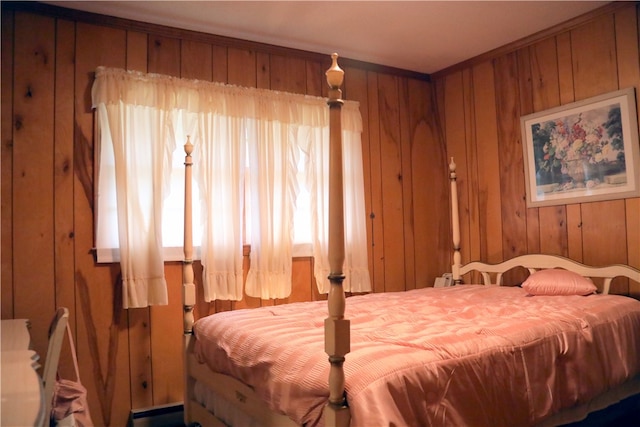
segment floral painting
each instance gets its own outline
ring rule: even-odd
[[[572,104],[522,118],[523,136],[523,147],[525,151],[528,205],[535,206],[583,202],[585,197],[595,200],[635,196],[638,191],[638,133],[634,91],[630,89]]]

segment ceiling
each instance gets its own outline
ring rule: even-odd
[[[418,72],[430,74],[569,20],[606,4],[611,1],[45,1],[49,4],[139,21],[327,54],[338,52],[342,57]]]

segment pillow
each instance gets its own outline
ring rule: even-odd
[[[596,292],[597,288],[590,279],[571,271],[560,269],[548,269],[538,271],[530,275],[522,285],[522,288],[526,290],[530,295],[588,295]]]

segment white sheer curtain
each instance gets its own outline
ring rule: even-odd
[[[316,277],[321,293],[328,290],[327,220],[328,146],[328,106],[323,98],[277,92],[100,67],[97,71],[92,95],[103,147],[113,146],[116,177],[119,242],[122,270],[129,287],[124,297],[126,308],[166,302],[166,285],[162,276],[161,204],[164,195],[170,162],[167,154],[174,145],[176,128],[191,133],[194,146],[194,175],[200,186],[202,219],[205,231],[202,241],[205,300],[224,299],[238,300],[242,298],[242,218],[244,193],[250,197],[252,213],[247,223],[251,228],[251,265],[246,286],[249,295],[265,298],[283,298],[291,293],[292,222],[298,187],[302,184],[310,185],[312,204],[313,253],[316,259]],[[346,237],[345,290],[363,292],[371,289],[368,271],[360,136],[362,125],[357,102],[345,102],[343,113]],[[299,149],[310,157],[306,184],[296,181]],[[250,173],[249,182],[243,182],[244,169],[248,163]],[[147,178],[141,179],[139,169],[149,169]],[[143,120],[133,113],[146,112],[150,118]]]
[[[245,139],[242,131],[246,119],[201,112],[196,114],[198,126],[194,141],[194,178],[199,182],[201,216],[204,220],[202,226],[202,255],[204,294],[205,301],[222,300],[241,300],[243,295],[243,245],[242,222],[244,194],[245,152]]]
[[[249,173],[248,194],[251,200],[252,213],[247,220],[251,229],[250,267],[245,287],[247,295],[264,299],[289,297],[291,290],[294,204],[296,200],[296,176],[295,143],[289,130],[294,125],[277,121],[258,121],[251,128],[251,134],[248,140],[249,164]]]
[[[104,124],[100,129],[100,144],[101,156],[113,159],[113,175],[115,179],[115,193],[118,224],[118,237],[122,273],[124,308],[132,308],[167,304],[167,294],[162,253],[162,203],[166,192],[171,165],[171,156],[174,146],[174,139],[169,136],[168,112],[151,107],[119,102],[110,104],[100,103],[97,107],[98,122]]]
[[[343,286],[346,292],[367,292],[372,290],[368,265],[365,204],[364,197],[363,162],[361,144],[362,123],[358,108],[346,103],[342,111],[342,121],[343,157],[345,258],[343,269],[345,276]],[[308,180],[312,195],[311,199],[314,266],[314,275],[320,293],[328,293],[330,286],[328,278],[330,271],[328,255],[328,241],[329,153],[329,144],[328,127],[312,131],[307,150],[309,159]]]

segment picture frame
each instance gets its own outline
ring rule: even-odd
[[[636,197],[640,197],[640,162],[636,100],[634,88],[627,88],[521,117],[522,142],[524,157],[527,207],[536,207]]]

